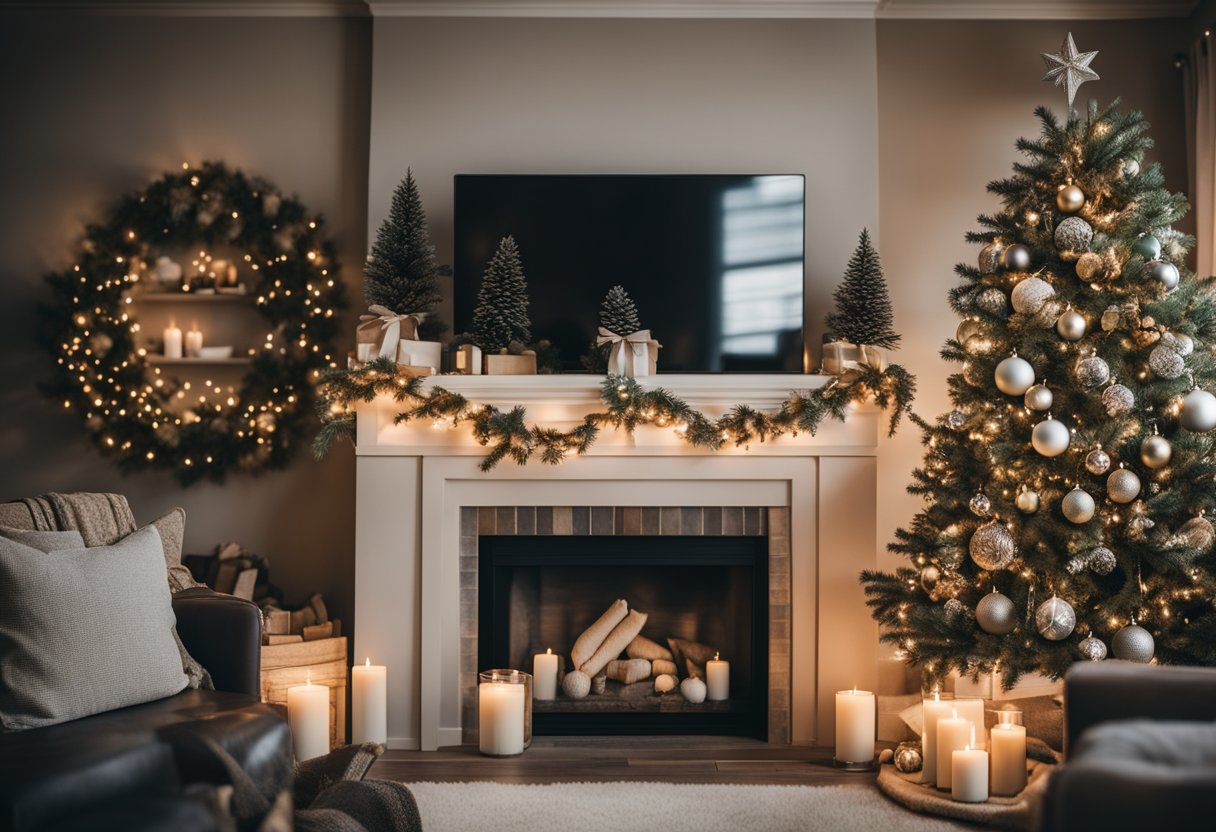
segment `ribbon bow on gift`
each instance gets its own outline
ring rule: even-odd
[[[369,307],[370,314],[360,316],[360,323],[357,330],[359,335],[370,334],[374,337],[364,342],[378,343],[380,356],[396,359],[398,341],[403,340],[419,340],[418,328],[427,313],[415,313],[399,315],[382,306],[374,305]]]
[[[649,373],[649,349],[652,340],[650,330],[640,330],[628,335],[619,335],[601,326],[596,341],[597,346],[612,344],[608,361],[608,372],[614,374],[623,374],[631,377],[644,376]]]

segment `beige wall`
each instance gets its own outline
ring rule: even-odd
[[[318,466],[305,452],[290,470],[258,477],[234,476],[223,487],[207,484],[183,490],[166,474],[121,475],[92,449],[75,418],[40,395],[34,386],[47,376],[48,357],[34,345],[34,306],[46,297],[40,276],[48,269],[67,267],[84,224],[97,218],[116,194],[137,188],[185,160],[220,159],[268,178],[327,216],[349,282],[356,283],[365,241],[367,114],[370,21],[30,15],[8,13],[0,17],[0,219],[0,497],[5,500],[50,490],[114,490],[127,494],[141,522],[177,504],[188,510],[186,551],[208,552],[220,541],[235,540],[271,558],[273,578],[294,601],[323,589],[335,614],[353,622],[353,463],[346,447]]]

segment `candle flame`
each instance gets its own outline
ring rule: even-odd
[[[971,746],[970,744],[966,744],[963,750],[967,752],[971,750]]]
[[[370,658],[368,655],[365,660],[365,665],[366,667],[370,667]]]
[[[957,719],[958,717],[957,708],[952,708],[952,717],[950,718]]]
[[[197,332],[198,330],[198,326],[197,321],[192,321],[192,331]]]
[[[548,648],[546,652],[547,655],[552,655],[552,649],[550,648]]]
[[[975,743],[975,735],[976,737],[975,726],[972,722],[970,732],[970,742],[968,746],[968,751]]]
[[[311,670],[307,671],[306,681],[306,685],[311,685]]]
[[[719,660],[720,656],[720,654],[719,652],[715,652],[714,660],[716,661]]]

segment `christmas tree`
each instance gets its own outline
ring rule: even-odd
[[[370,305],[379,305],[399,314],[428,313],[419,330],[423,338],[432,339],[442,334],[447,327],[440,321],[429,315],[443,298],[438,279],[449,272],[448,268],[437,264],[418,190],[411,171],[407,168],[407,175],[394,192],[389,214],[378,230],[377,237],[364,269],[366,302]]]
[[[488,353],[498,353],[512,343],[527,344],[531,337],[528,310],[527,285],[518,249],[513,237],[507,236],[501,240],[496,252],[488,264],[480,287],[472,322],[472,342]]]
[[[1076,660],[1106,657],[1185,664],[1216,664],[1216,589],[1213,527],[1204,514],[1216,507],[1214,440],[1216,391],[1214,279],[1197,280],[1182,264],[1192,240],[1171,228],[1186,213],[1185,197],[1167,192],[1159,165],[1144,163],[1152,144],[1140,112],[1119,112],[1116,103],[1100,112],[1096,104],[1064,123],[1040,107],[1041,137],[1016,144],[1026,159],[1014,166],[1014,175],[987,186],[1004,203],[1000,212],[977,219],[983,229],[967,238],[982,245],[977,266],[960,265],[950,304],[964,319],[941,353],[962,370],[948,379],[953,409],[932,423],[919,419],[928,452],[909,489],[928,502],[889,548],[912,562],[892,574],[868,570],[861,577],[883,637],[935,681],[954,671],[970,676],[997,670],[1007,687],[1028,671],[1058,677]]]
[[[828,314],[825,321],[828,330],[841,339],[857,345],[869,345],[891,349],[897,346],[901,336],[892,329],[894,314],[880,260],[872,244],[867,230],[862,230],[858,246],[847,266],[844,279],[834,292],[836,310]]]

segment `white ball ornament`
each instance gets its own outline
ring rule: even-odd
[[[1035,513],[1038,509],[1040,505],[1040,496],[1038,492],[1032,489],[1024,488],[1017,496],[1015,501],[1017,507],[1022,513],[1029,514]]]
[[[1048,282],[1037,277],[1028,277],[1015,285],[1011,293],[1011,302],[1015,311],[1024,315],[1032,315],[1038,312],[1049,299],[1055,294],[1055,290]]]
[[[1216,427],[1216,397],[1204,390],[1197,388],[1187,394],[1183,399],[1180,412],[1180,423],[1187,430],[1198,433],[1205,433]]]
[[[1160,469],[1170,462],[1172,455],[1172,447],[1165,437],[1155,434],[1145,438],[1140,447],[1140,459],[1145,466],[1151,469]]]
[[[1045,383],[1041,382],[1027,389],[1024,400],[1025,406],[1032,410],[1045,411],[1051,408],[1054,398],[1051,390],[1047,387]]]
[[[683,680],[680,684],[680,690],[682,695],[689,703],[698,704],[705,700],[707,693],[707,688],[705,682],[695,677],[690,677]]]
[[[1161,338],[1161,343],[1170,347],[1181,356],[1185,357],[1190,355],[1194,350],[1194,341],[1190,336],[1183,333],[1179,333],[1165,332]]]
[[[1087,332],[1087,322],[1085,317],[1075,310],[1068,308],[1059,318],[1056,323],[1056,330],[1059,336],[1065,340],[1072,342],[1080,340]]]
[[[1000,391],[1009,395],[1023,395],[1034,383],[1035,379],[1034,368],[1028,361],[1017,356],[1016,352],[997,365],[995,372],[995,383]]]
[[[1070,431],[1064,424],[1050,416],[1046,419],[1040,422],[1034,427],[1031,438],[1033,448],[1041,455],[1047,457],[1057,457],[1068,449],[1070,442]]]
[[[1140,171],[1140,164],[1135,158],[1129,158],[1122,161],[1121,172],[1124,177],[1129,178],[1138,175]]]
[[[566,696],[573,699],[580,699],[584,698],[589,694],[591,686],[591,679],[587,674],[578,670],[565,674],[562,681],[562,689]]]
[[[1096,511],[1096,505],[1092,495],[1077,486],[1064,497],[1061,503],[1061,510],[1066,519],[1075,524],[1083,524],[1088,522],[1093,518]]]

